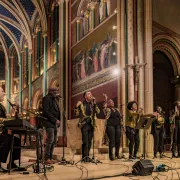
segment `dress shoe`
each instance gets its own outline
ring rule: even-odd
[[[18,169],[20,167],[18,166],[14,163],[11,164],[11,169]],[[8,164],[7,164],[7,168],[8,170],[10,165]]]
[[[117,154],[114,156],[118,159],[122,159],[121,158],[119,154]]]
[[[1,167],[0,168],[0,174],[1,172],[4,173],[9,171]]]
[[[136,159],[131,155],[129,155],[129,159]]]
[[[111,161],[115,160],[115,159],[113,155],[110,155],[109,158]]]
[[[172,158],[176,158],[176,157],[175,153],[172,153]]]
[[[52,160],[48,159],[47,158],[44,162],[46,163],[44,164],[54,164],[54,162]]]

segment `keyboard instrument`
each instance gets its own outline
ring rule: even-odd
[[[7,119],[3,121],[3,123],[6,128],[6,129],[13,130],[36,130],[36,127],[31,124],[30,123],[30,122],[24,119],[17,119],[11,120]]]

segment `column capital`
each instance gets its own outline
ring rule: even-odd
[[[31,55],[33,50],[31,48],[29,51],[29,55]]]
[[[47,32],[43,32],[42,34],[43,38],[44,38],[48,36],[48,33]]]
[[[57,0],[57,3],[60,5],[66,1],[64,0]]]

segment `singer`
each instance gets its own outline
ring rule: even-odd
[[[7,159],[10,149],[10,148],[12,137],[13,136],[7,133],[7,129],[3,128],[2,133],[0,136],[0,162],[1,162],[5,163]],[[0,118],[6,118],[6,111],[5,107],[1,104],[4,100],[4,98],[5,94],[4,91],[1,86],[0,89]],[[12,161],[11,168],[18,168],[18,166],[13,162],[16,160],[20,159],[20,148],[15,148],[14,150],[13,148]],[[14,136],[14,146],[21,146],[21,144],[20,139]],[[7,172],[1,167],[1,163],[0,166],[0,172]],[[9,164],[8,163],[7,168],[9,168]]]
[[[44,126],[46,130],[47,138],[45,152],[45,162],[48,164],[52,164],[57,161],[52,159],[53,152],[55,145],[56,147],[57,139],[57,129],[60,125],[60,109],[58,103],[58,96],[59,96],[58,92],[58,88],[54,87],[52,87],[48,89],[48,93],[47,95],[43,97],[42,104],[42,106],[43,116],[47,118],[47,120],[43,119],[42,120],[42,125]]]
[[[121,133],[124,128],[123,127],[123,120],[122,116],[117,108],[114,107],[114,101],[111,99],[107,100],[108,98],[106,94],[103,94],[104,98],[105,96],[104,106],[105,122],[105,133],[106,132],[109,139],[109,158],[112,162],[115,158],[113,153],[113,149],[115,146],[115,155],[117,159],[120,159],[119,153],[120,145]],[[104,134],[104,140],[106,136],[106,134]]]
[[[78,126],[81,128],[82,136],[82,161],[87,162],[89,162],[90,161],[89,154],[91,146],[91,141],[92,141],[95,124],[95,120],[97,119],[96,114],[99,114],[100,112],[100,111],[96,103],[96,99],[93,97],[91,92],[84,92],[83,96],[84,100],[83,102],[79,101],[77,103],[75,109],[75,115],[78,116],[79,116],[79,122]]]
[[[173,128],[171,134],[172,132],[172,156],[173,158],[176,157],[180,158],[180,101],[176,101],[175,103],[174,101],[174,106],[173,113],[172,113],[170,118],[171,122]],[[176,148],[178,151],[177,157],[176,154]]]
[[[155,112],[153,114],[156,118],[154,122],[152,123],[151,132],[152,136],[153,134],[154,142],[154,158],[157,158],[157,153],[159,150],[160,156],[160,158],[162,158],[163,146],[164,142],[163,144],[164,127],[164,117],[162,109],[160,106],[158,106],[155,108]]]
[[[128,112],[127,116],[126,127],[126,135],[129,140],[129,159],[135,159],[137,158],[137,154],[139,147],[139,129],[135,129],[136,126],[143,112],[143,110],[141,107],[138,111],[138,103],[135,101],[130,101],[127,105]],[[134,152],[133,154],[133,150],[134,148]]]

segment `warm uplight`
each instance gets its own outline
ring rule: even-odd
[[[115,76],[119,74],[120,72],[120,70],[119,69],[115,69],[114,68],[113,73]]]
[[[117,26],[114,25],[113,28],[113,30],[117,29]]]

